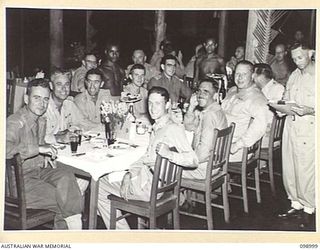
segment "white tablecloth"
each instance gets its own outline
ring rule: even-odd
[[[125,170],[130,169],[131,165],[143,156],[146,152],[148,141],[148,134],[142,135],[144,136],[137,135],[133,143],[139,147],[134,147],[124,144],[117,143],[113,146],[106,147],[105,143],[103,142],[103,138],[99,138],[91,139],[90,142],[86,141],[82,142],[81,146],[78,147],[77,154],[82,153],[86,153],[80,156],[72,156],[70,147],[68,144],[63,150],[59,150],[57,161],[82,170],[90,174],[94,180],[98,180],[102,175]],[[116,141],[128,142],[128,141],[119,139]]]

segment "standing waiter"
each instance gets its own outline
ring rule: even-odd
[[[297,69],[292,73],[288,80],[284,97],[285,100],[293,101],[296,103],[291,109],[291,113],[287,116],[283,134],[283,147],[282,151],[283,165],[283,180],[286,192],[291,203],[291,208],[286,212],[278,216],[282,218],[294,217],[298,215],[302,217],[300,228],[309,227],[314,219],[313,215],[315,211],[315,108],[315,65],[311,59],[314,51],[310,50],[310,48],[302,44],[294,44],[291,49],[291,53],[293,61],[297,65]]]

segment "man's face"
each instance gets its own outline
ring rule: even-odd
[[[300,47],[297,48],[291,51],[292,58],[294,62],[300,70],[302,70],[306,68],[309,64],[311,62],[311,58],[309,54],[309,50],[305,50]]]
[[[100,90],[100,88],[102,81],[101,76],[96,74],[89,74],[87,77],[87,79],[85,81],[87,89],[88,92],[90,96],[97,96]]]
[[[295,40],[301,42],[304,37],[303,33],[301,33],[303,32],[299,30],[297,31],[296,31],[294,36]]]
[[[136,64],[140,64],[144,65],[145,63],[146,58],[144,53],[142,52],[144,51],[137,50],[139,51],[135,51],[133,54],[132,59],[135,65]]]
[[[217,45],[215,41],[211,39],[208,39],[204,44],[204,46],[206,50],[207,54],[211,54],[214,53],[215,49],[216,49]]]
[[[255,72],[254,71],[252,78],[253,76],[253,80],[256,85],[261,89],[265,86],[262,84],[264,82],[265,78],[263,74],[258,74]]]
[[[130,77],[132,80],[133,84],[134,84],[139,87],[140,87],[144,84],[145,76],[145,71],[142,69],[135,69],[130,73]]]
[[[108,60],[112,62],[117,62],[119,58],[120,52],[118,46],[114,45],[115,46],[112,46],[108,49],[106,51],[106,55]]]
[[[87,55],[85,59],[85,60],[82,61],[83,64],[87,70],[88,70],[92,69],[97,68],[97,60],[95,56],[93,55]]]
[[[40,116],[44,114],[47,109],[49,100],[50,92],[49,88],[44,88],[40,86],[36,86],[31,88],[31,92],[30,95],[25,95],[25,101],[29,110],[34,114],[38,116]]]
[[[249,87],[253,84],[253,76],[252,78],[253,73],[250,69],[250,66],[248,65],[240,64],[236,67],[235,72],[235,82],[238,88],[241,89],[245,89]]]
[[[63,101],[64,100],[69,96],[70,90],[70,82],[69,77],[65,74],[60,74],[55,77],[52,83],[52,91],[54,96],[58,99]]]
[[[212,86],[212,83],[208,82],[202,82],[199,87],[199,89],[197,97],[199,106],[205,108],[212,104],[214,101],[213,97],[215,92],[215,91]]]
[[[240,46],[241,47],[237,47],[235,53],[236,60],[237,58],[239,60],[244,58],[244,48]]]
[[[162,64],[161,66],[164,72],[167,76],[171,77],[175,74],[176,70],[176,61],[173,59],[170,59],[166,60],[164,65]]]
[[[281,45],[282,46],[277,46],[275,49],[275,57],[276,61],[281,62],[283,61],[286,53],[285,51],[285,47]]]
[[[153,93],[149,95],[148,102],[148,107],[149,113],[152,119],[157,120],[167,114],[167,104],[164,97],[157,93]]]

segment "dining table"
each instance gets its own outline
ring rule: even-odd
[[[150,133],[140,134],[135,133],[133,140],[130,140],[117,137],[115,141],[112,145],[108,145],[104,132],[90,132],[82,134],[82,140],[81,145],[79,145],[76,153],[72,153],[69,145],[58,146],[58,156],[56,160],[57,167],[61,167],[71,169],[78,178],[86,179],[90,181],[89,202],[88,208],[88,229],[96,229],[99,186],[99,180],[108,175],[109,181],[121,181],[125,171],[131,168],[134,162],[144,155],[148,145]],[[84,202],[88,202],[86,198]]]

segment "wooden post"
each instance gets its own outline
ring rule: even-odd
[[[219,24],[219,33],[218,50],[218,54],[223,57],[225,56],[225,52],[227,39],[228,23],[228,11],[226,10],[222,10],[220,15]]]
[[[63,15],[63,11],[61,10],[56,10],[52,9],[54,10],[50,10],[50,62],[51,68],[54,67],[63,67]]]
[[[91,10],[87,10],[86,13],[86,52],[92,52],[95,46],[95,43],[92,42],[92,38],[96,31],[92,25],[90,23],[90,19],[92,15],[93,12]]]
[[[21,31],[20,42],[20,46],[21,58],[20,56],[21,67],[18,71],[18,75],[21,77],[24,77],[25,75],[25,50],[24,35],[25,37],[24,28],[24,11],[22,8],[20,11],[20,19]]]
[[[309,36],[310,46],[313,48],[315,48],[315,43],[314,45],[315,38],[316,28],[315,30],[316,20],[316,11],[314,10],[311,11],[310,26],[310,31]]]
[[[155,51],[158,50],[160,44],[162,40],[164,40],[166,36],[166,30],[165,15],[165,11],[163,10],[156,10],[155,13]]]
[[[253,32],[256,26],[257,21],[257,17],[254,10],[249,10],[248,18],[247,35],[246,42],[246,46],[245,51],[246,51],[245,55],[245,59],[250,61],[253,62],[254,62],[254,52],[257,45],[257,42],[253,34]]]

